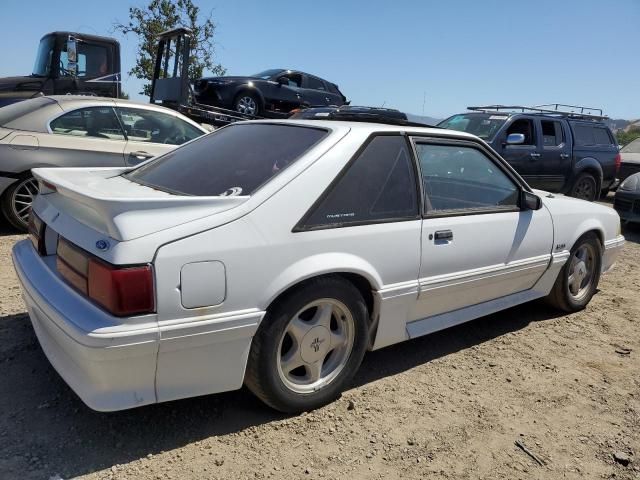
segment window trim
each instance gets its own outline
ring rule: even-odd
[[[413,147],[415,158],[415,162],[419,170],[419,178],[421,186],[422,198],[422,215],[423,219],[498,213],[502,213],[522,211],[521,198],[523,190],[530,191],[530,188],[525,188],[525,185],[518,176],[514,174],[511,167],[506,166],[504,161],[494,152],[478,142],[457,138],[449,138],[413,135],[410,138]],[[473,148],[479,151],[491,162],[499,168],[515,186],[518,191],[518,199],[515,207],[509,206],[496,206],[473,208],[441,210],[436,212],[429,210],[429,206],[423,184],[421,166],[416,146],[418,143],[444,146]]]
[[[46,126],[48,134],[65,136],[64,134],[55,133],[51,127],[51,123],[68,114],[76,112],[80,110],[85,110],[91,108],[110,108],[115,116],[124,138],[119,140],[115,139],[95,137],[90,136],[86,137],[66,136],[71,138],[85,138],[95,140],[117,141],[124,142],[128,141],[127,134],[113,105],[87,105],[68,110],[66,110],[50,119]]]
[[[306,232],[358,226],[373,225],[417,220],[422,219],[422,200],[420,196],[422,190],[419,171],[411,144],[406,132],[398,131],[399,132],[388,131],[386,132],[374,132],[370,134],[351,157],[345,165],[295,225],[292,229],[292,233]],[[417,214],[412,217],[393,217],[375,220],[361,220],[311,226],[305,224],[309,219],[332,192],[359,158],[364,151],[376,137],[391,136],[404,137],[409,156],[409,160],[413,166],[414,181],[417,205]]]

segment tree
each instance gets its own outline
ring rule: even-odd
[[[129,70],[129,74],[147,81],[140,93],[149,96],[151,92],[151,81],[154,69],[154,60],[158,43],[158,35],[164,31],[178,27],[185,27],[192,30],[191,51],[189,66],[189,78],[193,79],[201,77],[205,69],[216,75],[224,75],[225,69],[214,61],[214,35],[216,27],[210,15],[200,21],[200,8],[195,6],[192,0],[150,0],[147,8],[129,7],[129,23],[114,22],[114,31],[127,35],[132,33],[138,37],[138,49],[135,67]]]
[[[630,143],[637,138],[640,138],[640,127],[630,127],[627,131],[623,130],[619,130],[616,134],[618,144],[622,145],[626,145]]]

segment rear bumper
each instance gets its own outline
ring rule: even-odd
[[[604,249],[602,265],[602,272],[605,273],[612,269],[616,261],[624,246],[625,242],[624,236],[620,235],[615,238],[604,242]]]
[[[111,316],[77,293],[58,276],[55,266],[55,256],[40,257],[29,240],[22,240],[13,247],[13,261],[22,289],[24,300],[39,343],[50,362],[64,380],[90,408],[100,411],[115,411],[153,403],[241,388],[252,337],[265,312],[252,310],[231,314],[180,319],[158,323],[156,314],[123,319]]]

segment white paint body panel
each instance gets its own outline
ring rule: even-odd
[[[44,350],[56,369],[87,404],[97,410],[118,410],[139,405],[241,388],[252,339],[272,301],[280,294],[304,280],[319,275],[338,272],[358,275],[369,283],[373,296],[371,349],[375,349],[441,329],[548,294],[568,256],[571,245],[586,231],[596,230],[604,242],[603,271],[611,267],[625,240],[618,233],[619,220],[615,210],[559,196],[550,199],[542,192],[544,206],[541,210],[406,221],[297,232],[293,228],[373,132],[402,132],[402,127],[352,123],[311,121],[330,130],[329,136],[250,197],[182,197],[148,189],[116,176],[125,170],[39,170],[35,175],[57,186],[58,193],[46,192],[35,200],[34,209],[51,231],[53,245],[57,233],[104,260],[117,265],[152,263],[154,271],[157,314],[126,318],[111,317],[66,285],[56,272],[54,254],[40,258],[27,240],[15,245],[14,260],[31,319]],[[429,232],[450,228],[455,236],[449,245],[435,245],[427,239]],[[420,134],[479,140],[459,132],[411,128]],[[95,241],[107,238],[111,248],[98,252]]]

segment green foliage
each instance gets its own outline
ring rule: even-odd
[[[619,130],[616,134],[618,144],[622,145],[626,145],[628,144],[637,138],[640,138],[640,127],[632,127],[627,131]]]
[[[214,36],[216,27],[210,15],[200,21],[200,8],[195,6],[192,0],[149,0],[147,8],[129,7],[129,21],[125,23],[116,22],[113,26],[114,30],[125,35],[132,33],[138,37],[138,48],[136,64],[128,73],[140,79],[149,81],[143,87],[141,94],[150,95],[154,66],[154,60],[158,43],[158,35],[167,30],[178,27],[185,27],[191,29],[193,33],[191,44],[191,56],[189,66],[189,79],[201,78],[205,69],[216,75],[224,75],[225,69],[214,61]]]
[[[121,90],[119,98],[121,99],[125,99],[126,100],[130,99],[130,97],[128,93],[122,90]]]

